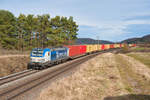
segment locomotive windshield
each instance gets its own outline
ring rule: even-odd
[[[43,54],[43,49],[35,48],[37,49],[33,49],[31,53],[32,56],[41,57]]]

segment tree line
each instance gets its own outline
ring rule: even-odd
[[[25,50],[29,50],[36,47],[40,47],[43,48],[48,47],[65,45],[74,43],[73,42],[77,37],[78,26],[74,20],[73,21],[73,17],[69,17],[69,18],[61,16],[56,16],[53,18],[51,18],[49,14],[38,15],[36,16],[31,14],[27,15],[21,14],[17,17],[14,16],[11,12],[4,10],[0,10],[0,46],[3,48],[10,49]]]

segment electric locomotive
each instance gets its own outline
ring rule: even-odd
[[[35,48],[31,51],[30,56],[30,62],[28,64],[28,69],[41,69],[46,68],[52,65],[60,63],[68,59],[69,59],[69,54],[68,56],[69,52],[69,49],[66,47],[62,47],[60,48],[44,48],[46,49],[39,48]]]

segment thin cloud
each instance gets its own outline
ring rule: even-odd
[[[98,36],[102,38],[100,39],[107,39],[111,40],[116,41],[127,38],[127,36],[125,35],[131,34],[133,38],[135,36],[131,29],[129,31],[130,26],[137,25],[149,25],[150,23],[150,18],[149,20],[150,12],[150,5],[149,7],[150,1],[148,0],[97,0],[93,0],[95,1],[87,0],[37,0],[0,0],[0,9],[5,9],[10,11],[16,15],[17,17],[20,13],[29,14],[36,14],[34,15],[41,14],[49,14],[53,17],[57,15],[70,17],[68,16],[73,16],[75,20],[80,27],[79,28],[79,37],[84,37],[95,38],[95,35],[100,35]],[[140,32],[138,29],[136,33]],[[87,27],[81,27],[83,26],[89,26]],[[136,31],[136,27],[134,27],[135,29]],[[145,34],[147,33],[143,33],[143,35]],[[122,38],[117,38],[120,37]]]

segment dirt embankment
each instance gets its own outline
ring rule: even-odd
[[[53,83],[46,89],[41,92],[40,97],[36,100],[150,100],[150,86],[148,85],[150,77],[149,78],[150,72],[149,74],[150,69],[141,63],[132,58],[122,54],[118,54],[107,53],[100,55],[88,61],[81,65],[80,66],[79,70],[72,75],[65,78],[57,81]]]
[[[26,69],[27,65],[27,64],[29,61],[29,56],[25,55],[7,55],[3,56],[0,56],[0,77],[7,76],[7,75],[22,71]]]

